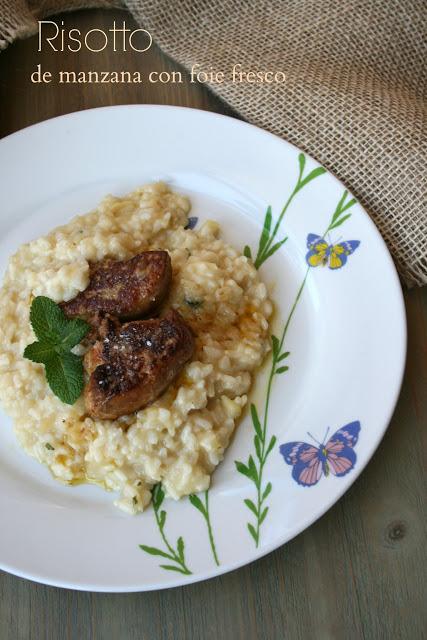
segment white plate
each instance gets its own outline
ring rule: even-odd
[[[215,576],[250,562],[280,546],[318,519],[351,485],[371,457],[387,427],[399,393],[405,360],[406,332],[404,307],[398,278],[386,246],[367,214],[357,202],[343,213],[352,215],[329,234],[328,242],[359,241],[343,267],[334,271],[327,266],[307,267],[307,234],[324,234],[345,188],[331,174],[323,173],[308,183],[292,198],[275,240],[288,236],[287,242],[261,266],[262,279],[271,285],[277,309],[274,332],[279,338],[290,317],[282,351],[292,352],[278,366],[289,366],[289,370],[273,377],[265,448],[274,435],[277,439],[264,464],[261,494],[272,485],[260,512],[268,506],[257,544],[247,525],[256,525],[258,518],[250,509],[250,501],[257,504],[255,481],[237,470],[235,460],[247,464],[251,454],[258,469],[251,416],[247,414],[213,479],[209,497],[210,538],[205,516],[187,498],[177,502],[165,499],[160,509],[168,512],[164,533],[176,556],[172,561],[140,549],[140,543],[169,553],[160,534],[153,508],[133,518],[112,506],[112,496],[93,486],[64,487],[54,481],[48,471],[18,449],[9,418],[1,414],[0,451],[0,566],[9,572],[48,584],[93,591],[135,591],[172,587]],[[0,141],[0,193],[1,269],[20,243],[35,238],[78,213],[89,211],[107,193],[122,194],[147,181],[162,178],[192,197],[194,217],[217,219],[223,226],[225,238],[237,247],[250,246],[255,255],[267,207],[271,204],[274,224],[298,181],[301,156],[296,148],[261,130],[231,118],[196,110],[158,106],[125,106],[85,111],[47,121],[18,132]],[[296,440],[316,445],[307,432],[321,443],[329,426],[328,439],[340,428],[351,423],[342,439],[347,446],[338,453],[348,472],[341,476],[331,473],[336,467],[329,450],[328,466],[319,461],[324,447],[309,450],[322,476],[315,485],[303,486],[295,481],[311,481],[303,459],[295,467],[285,461],[279,446]],[[271,359],[259,379],[251,399],[262,415]],[[307,157],[302,179],[318,165]],[[177,556],[177,538],[183,536],[184,558]],[[162,569],[160,564],[169,564],[188,573]],[[219,565],[214,560],[214,542]]]

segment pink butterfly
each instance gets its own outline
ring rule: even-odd
[[[293,466],[292,476],[297,483],[303,486],[312,486],[318,483],[323,473],[326,477],[331,473],[338,477],[344,476],[354,468],[356,461],[356,454],[353,449],[358,440],[360,429],[360,421],[354,421],[341,428],[324,444],[329,431],[329,427],[326,433],[323,442],[319,443],[311,434],[307,434],[318,443],[319,447],[303,442],[295,442],[285,443],[280,446],[280,451],[286,463]]]

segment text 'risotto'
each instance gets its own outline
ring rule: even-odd
[[[116,505],[131,513],[143,510],[151,500],[151,487],[161,481],[167,495],[176,499],[208,488],[211,473],[222,459],[247,398],[252,376],[259,367],[269,347],[268,320],[273,310],[266,289],[252,263],[240,253],[220,239],[220,227],[210,220],[193,230],[186,228],[190,204],[187,198],[173,192],[163,182],[144,186],[122,198],[107,196],[97,209],[21,247],[10,260],[1,291],[0,322],[0,401],[13,420],[20,443],[29,454],[48,466],[55,478],[66,483],[93,482],[119,494]],[[29,319],[30,305],[35,296],[47,296],[57,302],[70,300],[88,286],[89,264],[108,257],[118,260],[127,259],[143,251],[160,249],[169,251],[173,272],[171,291],[163,307],[177,309],[194,332],[196,343],[194,356],[160,398],[144,409],[113,421],[93,419],[86,412],[83,396],[72,406],[63,403],[49,390],[42,365],[23,359],[23,350],[34,338]]]

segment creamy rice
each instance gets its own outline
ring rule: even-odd
[[[252,376],[259,367],[269,347],[268,320],[272,311],[266,288],[252,264],[240,253],[220,239],[220,227],[210,220],[194,230],[185,230],[190,206],[188,199],[173,192],[163,183],[148,184],[122,198],[108,196],[93,212],[76,218],[45,236],[22,246],[10,260],[0,295],[0,401],[13,420],[19,441],[25,450],[50,469],[55,478],[66,483],[93,482],[118,493],[117,506],[131,513],[143,510],[151,500],[150,487],[161,481],[168,496],[175,498],[207,489],[211,473],[222,459],[247,398]],[[152,405],[134,414],[113,421],[93,419],[86,414],[82,396],[72,407],[63,403],[48,389],[43,366],[23,358],[24,347],[35,340],[29,321],[29,310],[33,297],[43,294],[58,302],[71,299],[88,285],[89,262],[108,257],[122,260],[148,249],[165,249],[171,254],[174,281],[167,303],[181,313],[196,334],[196,350],[192,361],[186,365],[176,382]]]

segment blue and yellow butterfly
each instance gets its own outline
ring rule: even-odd
[[[307,247],[309,250],[306,256],[306,260],[309,266],[314,267],[327,265],[331,269],[338,269],[344,266],[347,261],[347,257],[355,251],[360,244],[360,241],[354,240],[340,242],[336,244],[330,244],[321,236],[314,234],[309,234],[307,238]]]

